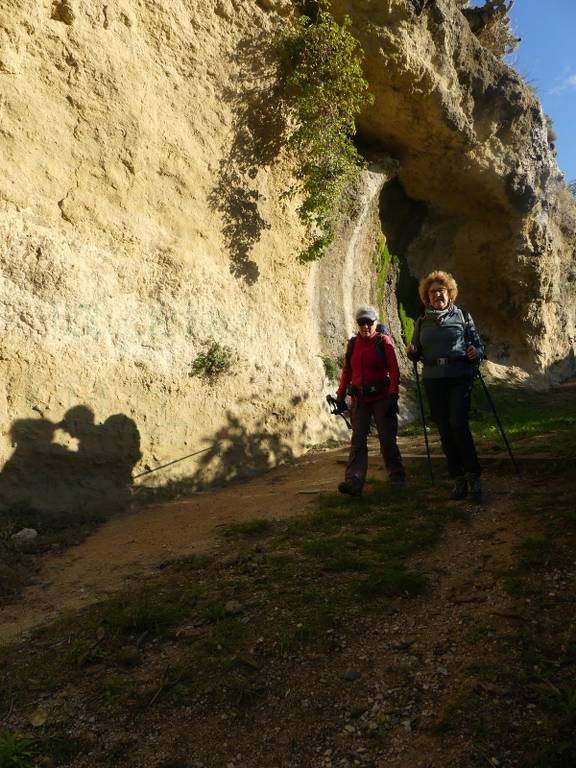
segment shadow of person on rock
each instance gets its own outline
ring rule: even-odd
[[[68,410],[58,426],[78,441],[77,458],[77,484],[82,490],[82,494],[106,506],[109,512],[116,512],[126,507],[131,498],[132,472],[134,467],[141,457],[139,432],[134,420],[123,414],[115,414],[107,418],[104,423],[96,424],[93,411],[87,405],[78,405]]]
[[[44,418],[22,418],[14,421],[8,433],[15,450],[0,472],[0,509],[17,524],[43,529],[55,529],[81,524],[91,519],[101,520],[123,509],[129,504],[131,497],[133,467],[140,458],[140,436],[135,422],[123,414],[112,415],[102,424],[96,424],[93,411],[87,405],[78,405],[68,410],[61,421],[56,423]],[[60,429],[79,442],[76,451],[54,441],[56,431]]]
[[[52,441],[59,426],[46,418],[22,418],[14,421],[9,430],[9,436],[15,451],[5,464],[0,475],[0,506],[5,510],[12,510],[19,524],[38,526],[38,514],[43,511],[51,513],[63,511],[71,502],[70,486],[66,479],[75,460],[75,454],[63,446]]]

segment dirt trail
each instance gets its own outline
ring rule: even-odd
[[[135,510],[109,521],[80,544],[60,553],[46,556],[34,584],[27,588],[17,601],[0,609],[0,639],[9,640],[39,624],[46,623],[65,611],[88,605],[119,589],[128,581],[142,581],[165,561],[180,557],[210,551],[218,542],[218,529],[231,523],[263,518],[276,519],[303,513],[316,493],[334,489],[344,470],[338,462],[344,460],[347,449],[333,451],[312,453],[244,483],[236,483],[224,488],[191,494],[187,497]]]
[[[45,556],[35,582],[22,593],[18,600],[0,608],[0,639],[10,640],[38,625],[51,621],[61,613],[88,605],[120,589],[129,582],[140,582],[153,574],[163,562],[180,557],[208,552],[219,544],[219,529],[229,524],[261,518],[277,519],[304,513],[317,493],[335,489],[343,474],[343,465],[348,449],[344,447],[336,450],[312,452],[291,463],[276,468],[252,480],[209,491],[193,493],[183,498],[131,511],[108,522],[81,543],[60,553]],[[404,457],[421,455],[420,439],[413,437],[404,437],[399,440]],[[384,474],[377,451],[372,446],[370,472],[376,476]],[[431,448],[436,459],[442,460],[436,442],[432,439]]]

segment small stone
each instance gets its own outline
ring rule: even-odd
[[[226,603],[224,609],[226,614],[233,616],[238,615],[242,613],[244,609],[242,605],[239,601],[235,600],[231,600]]]
[[[37,530],[30,528],[22,528],[18,533],[14,534],[11,538],[18,541],[31,541],[37,538],[38,534]]]
[[[358,680],[361,676],[360,672],[356,670],[350,669],[346,671],[344,675],[344,679],[351,682]]]
[[[136,646],[123,646],[118,653],[118,659],[121,665],[129,668],[133,668],[139,665],[141,661],[139,650]]]

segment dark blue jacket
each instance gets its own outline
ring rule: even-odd
[[[465,349],[472,344],[478,351],[480,361],[484,356],[484,348],[471,316],[456,305],[451,305],[440,319],[436,320],[425,315],[418,319],[415,326],[412,343],[416,351],[408,356],[412,361],[423,361],[423,378],[441,378],[459,376],[473,376],[476,361],[470,361],[466,355]]]

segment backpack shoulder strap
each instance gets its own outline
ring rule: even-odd
[[[384,334],[378,332],[376,340],[376,347],[378,351],[384,359],[384,360],[387,365],[387,357],[384,340],[383,338]]]
[[[384,334],[380,333],[377,333],[376,338],[376,348],[381,356],[383,357],[385,362],[387,363],[387,357],[384,340],[383,339]],[[350,365],[356,339],[355,335],[348,340],[345,356],[346,362]]]
[[[461,315],[464,327],[464,335],[466,343],[471,343],[470,325],[472,320],[470,313],[466,310],[464,308],[458,307],[458,309]]]
[[[350,366],[356,338],[356,336],[352,336],[348,341],[345,354],[345,358],[348,366]]]
[[[425,318],[425,315],[420,315],[416,320],[413,331],[412,338],[410,343],[418,348],[420,345],[420,335],[421,327],[422,323]]]

